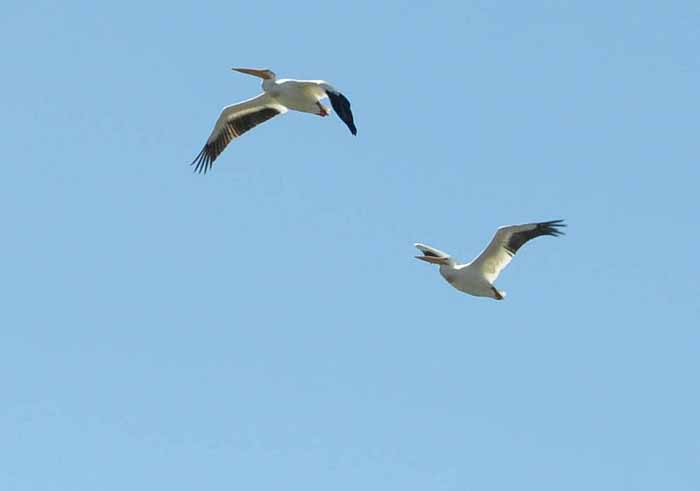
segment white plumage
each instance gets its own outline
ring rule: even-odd
[[[481,296],[501,300],[505,298],[505,292],[498,290],[493,284],[503,269],[508,265],[519,248],[530,240],[543,235],[558,236],[564,233],[559,229],[566,226],[561,219],[553,221],[505,226],[499,228],[491,241],[484,251],[470,263],[460,264],[449,254],[424,244],[416,243],[415,246],[424,254],[415,258],[434,264],[438,264],[440,273],[452,286],[461,291],[476,296]]]
[[[262,87],[263,93],[253,98],[224,108],[203,148],[192,163],[196,172],[205,172],[211,168],[214,162],[230,142],[256,126],[278,115],[283,114],[290,110],[309,113],[324,117],[330,115],[330,109],[319,101],[329,97],[333,109],[348,127],[354,136],[357,132],[350,104],[346,97],[329,84],[321,80],[307,80],[277,79],[275,73],[269,70],[242,68],[237,68],[233,70],[263,78]]]

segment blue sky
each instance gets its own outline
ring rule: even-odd
[[[0,370],[0,488],[10,490],[296,489],[303,490],[695,490],[700,489],[699,302],[697,218],[700,6],[695,2],[570,1],[401,3],[403,2],[121,2],[107,6],[90,2],[10,2],[0,19],[3,60],[0,132],[5,165],[0,190],[4,221]],[[193,175],[190,166],[223,106],[258,93],[258,80],[230,71],[233,66],[269,67],[285,77],[329,80],[351,99],[359,132],[353,138],[340,120],[292,113],[254,129],[229,147],[207,176]],[[415,260],[414,241],[426,242],[468,261],[481,250],[499,225],[561,218],[569,223],[565,238],[541,238],[525,246],[496,284],[509,294],[505,302],[469,297],[450,288],[431,266]]]

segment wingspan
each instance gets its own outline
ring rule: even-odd
[[[287,112],[287,108],[278,103],[267,94],[262,94],[256,97],[240,103],[225,107],[219,117],[211,134],[203,148],[191,164],[195,166],[194,172],[205,173],[210,169],[215,161],[231,141],[258,125],[280,114]]]
[[[500,227],[487,247],[471,264],[480,269],[486,279],[490,282],[495,281],[499,274],[510,262],[515,254],[526,242],[543,235],[556,236],[564,235],[560,228],[566,226],[561,219],[552,221]]]

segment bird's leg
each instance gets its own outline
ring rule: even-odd
[[[501,294],[495,287],[491,286],[491,288],[495,296],[495,299],[498,300],[503,300],[504,298]]]
[[[316,103],[320,110],[320,113],[318,113],[319,116],[324,117],[329,115],[329,113],[325,107],[321,103],[317,101]]]

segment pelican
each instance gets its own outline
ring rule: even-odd
[[[320,80],[307,80],[277,79],[274,72],[268,69],[232,68],[236,71],[261,78],[263,93],[253,98],[225,107],[222,111],[206,143],[191,165],[195,165],[195,172],[206,173],[230,142],[256,126],[276,116],[291,110],[309,113],[324,117],[330,115],[330,108],[319,102],[325,98],[329,98],[333,109],[347,126],[353,135],[357,134],[350,103],[347,98],[327,82]]]
[[[427,245],[419,243],[413,244],[424,254],[415,258],[434,264],[438,264],[440,273],[454,288],[471,295],[503,300],[507,294],[503,291],[499,291],[493,284],[501,272],[510,262],[518,250],[527,242],[537,237],[546,235],[553,236],[564,235],[560,228],[566,226],[561,219],[544,222],[505,226],[498,228],[493,238],[485,250],[471,262],[466,264],[459,264],[456,259],[446,253]]]

